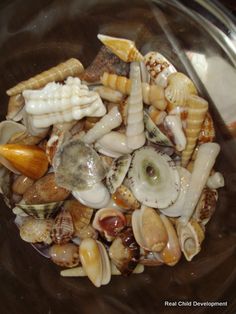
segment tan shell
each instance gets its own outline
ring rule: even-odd
[[[29,131],[25,131],[14,134],[10,139],[9,142],[11,144],[30,145],[36,145],[46,137],[47,135],[45,132],[39,135],[35,136],[34,136],[27,132]]]
[[[204,231],[202,227],[196,220],[192,219],[186,224],[184,224],[179,221],[176,222],[177,232],[177,233],[179,240],[181,249],[184,254],[186,259],[189,261],[191,261],[193,257],[199,253],[201,249],[201,244],[205,237]]]
[[[37,181],[24,193],[23,198],[25,200],[26,204],[41,204],[46,203],[57,202],[65,200],[69,195],[70,191],[67,190],[58,186],[57,185],[55,181],[55,177],[54,173],[49,173]]]
[[[56,264],[63,267],[74,267],[78,265],[80,261],[79,256],[79,247],[76,245],[72,243],[67,243],[62,245],[56,244],[50,247],[49,254],[51,258],[52,261]]]
[[[86,117],[85,119],[84,130],[87,131],[94,127],[96,123],[100,120],[100,118],[94,117]]]
[[[70,215],[69,211],[63,210],[56,216],[51,233],[52,240],[57,244],[64,244],[68,242],[72,239],[74,232],[74,228],[71,213]]]
[[[87,207],[76,200],[68,200],[70,201],[66,201],[64,205],[64,209],[68,211],[71,215],[74,226],[75,231],[75,235],[77,235],[79,236],[83,229],[89,226],[90,221],[93,214],[93,209]]]
[[[208,111],[203,122],[198,139],[199,144],[205,143],[208,142],[213,142],[215,138],[215,130],[213,120],[209,112]]]
[[[163,123],[165,118],[167,115],[166,111],[162,111],[158,109],[153,106],[150,106],[148,109],[148,113],[153,122],[158,126],[159,125]]]
[[[183,167],[186,167],[191,157],[195,147],[201,130],[202,124],[204,120],[208,109],[208,105],[207,101],[200,97],[195,95],[190,95],[187,101],[188,108],[188,112],[186,129],[185,131],[187,140],[187,144],[182,154],[181,162]]]
[[[165,97],[170,105],[171,110],[172,109],[178,106],[183,107],[187,106],[187,100],[189,96],[193,94],[197,96],[197,92],[196,88],[193,83],[185,74],[178,72],[169,75],[167,81],[168,85],[165,90]]]
[[[121,115],[123,124],[126,125],[127,125],[127,119],[128,103],[128,97],[125,98],[121,101],[119,102],[118,107],[119,111]]]
[[[98,232],[93,228],[91,224],[89,224],[89,225],[83,228],[79,231],[77,231],[76,235],[82,240],[86,238],[90,238],[97,239],[98,237]]]
[[[133,194],[126,186],[122,185],[117,188],[115,193],[111,195],[116,204],[123,209],[130,210],[134,210],[140,208],[140,204]]]
[[[118,104],[123,98],[123,94],[121,92],[117,91],[114,90],[106,86],[98,86],[93,89],[93,91],[97,92],[100,96],[101,98],[110,102]]]
[[[20,195],[23,195],[27,190],[29,188],[33,185],[34,181],[34,180],[30,178],[23,175],[19,175],[14,181],[12,186],[12,190],[15,194],[16,193]]]
[[[50,236],[51,228],[52,230],[53,220],[51,219],[43,219],[45,220],[40,219],[36,219],[32,217],[26,217],[20,227],[20,236],[24,241],[32,243],[43,242],[47,244],[51,244],[52,240]]]
[[[62,63],[33,77],[25,81],[23,81],[6,91],[9,96],[12,96],[20,93],[26,89],[37,89],[42,87],[48,83],[50,82],[57,81],[61,81],[68,77],[69,76],[75,76],[80,73],[84,70],[83,66],[80,62],[80,61],[74,58],[72,58]]]
[[[100,34],[96,35],[100,41],[116,55],[122,60],[126,62],[140,61],[144,58],[143,57],[139,51],[137,49],[134,42],[130,40],[126,39],[108,36]]]
[[[22,109],[23,109],[24,105],[24,99],[22,95],[21,94],[17,94],[17,95],[12,96],[9,98],[7,115],[6,118],[8,120],[20,121],[22,118],[22,114],[19,114]]]
[[[165,227],[168,234],[168,241],[166,246],[160,253],[161,258],[165,264],[169,265],[170,266],[174,266],[180,260],[181,256],[181,251],[179,241],[174,227],[170,220],[164,215],[160,215],[160,217]]]
[[[149,251],[160,252],[166,246],[168,239],[168,235],[165,227],[161,219],[159,214],[152,208],[142,206],[140,210],[135,210],[132,215],[132,226],[134,235],[137,242],[141,247]]]

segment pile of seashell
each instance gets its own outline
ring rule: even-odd
[[[85,69],[78,59],[71,59],[34,77],[20,83],[6,92],[10,96],[6,121],[0,122],[0,189],[5,201],[16,216],[15,221],[22,239],[32,244],[40,253],[49,258],[56,264],[67,269],[61,271],[61,276],[87,276],[97,288],[109,283],[112,274],[126,275],[143,272],[145,266],[174,265],[180,260],[182,252],[189,262],[200,251],[205,232],[205,227],[214,212],[218,195],[217,189],[224,186],[224,179],[221,173],[213,171],[213,167],[220,148],[214,141],[215,132],[207,101],[200,97],[194,84],[185,74],[177,72],[174,66],[159,52],[149,52],[143,57],[132,41],[103,35],[97,35],[103,46],[90,66]]]

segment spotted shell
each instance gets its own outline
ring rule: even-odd
[[[65,243],[67,244],[58,245],[60,244],[55,244],[50,247],[49,254],[52,261],[56,264],[63,267],[74,267],[78,265],[80,261],[79,256],[79,247],[76,245],[72,243]]]

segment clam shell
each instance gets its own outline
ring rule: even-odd
[[[134,42],[130,40],[126,39],[108,36],[106,35],[98,34],[97,36],[100,41],[122,60],[126,62],[140,61],[144,58],[143,57],[137,49]]]
[[[127,154],[126,154],[114,160],[113,161],[110,169],[107,174],[106,179],[106,184],[110,192],[110,193],[114,193],[116,190],[122,183],[128,171],[131,161],[131,155]]]
[[[28,215],[34,217],[34,218],[45,219],[52,217],[58,210],[63,203],[64,202],[51,202],[53,203],[37,204],[30,204],[32,205],[24,204],[17,204],[16,206],[21,209]]]
[[[102,277],[101,284],[104,285],[108,284],[110,282],[111,278],[111,267],[109,257],[107,252],[103,244],[99,241],[97,241],[97,244],[100,252],[102,263]]]
[[[186,224],[185,224],[179,221],[176,222],[177,232],[177,233],[179,240],[181,249],[184,254],[186,259],[189,261],[191,261],[195,255],[196,255],[200,252],[201,248],[201,244],[205,237],[203,229],[199,223],[196,220],[192,219]]]
[[[126,185],[120,185],[112,196],[113,199],[116,204],[117,205],[123,209],[128,210],[134,210],[140,208],[140,204],[133,194],[130,190],[130,189],[125,186]]]
[[[67,243],[62,245],[56,244],[52,245],[49,250],[49,254],[52,261],[56,264],[62,267],[74,267],[78,265],[80,261],[79,256],[79,247],[76,245],[72,243]]]
[[[53,220],[51,219],[43,219],[45,220],[40,219],[36,219],[32,217],[26,217],[20,227],[20,236],[24,241],[32,243],[43,242],[47,244],[51,244],[52,240],[50,235],[53,224]]]
[[[57,244],[64,244],[68,242],[72,239],[74,232],[74,227],[72,217],[69,211],[63,209],[55,218],[51,233],[52,240]]]
[[[166,246],[168,239],[168,235],[164,225],[158,213],[153,209],[148,207],[142,206],[140,210],[135,210],[132,215],[132,226],[135,238],[138,244],[143,248],[149,251],[160,252]]]

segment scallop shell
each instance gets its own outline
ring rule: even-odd
[[[196,255],[200,252],[201,248],[201,244],[205,237],[203,229],[199,223],[193,219],[192,219],[186,224],[184,224],[179,221],[178,220],[176,224],[177,228],[177,235],[178,235],[181,248],[182,252],[184,253],[185,257],[188,261],[191,261],[195,255]]]
[[[168,235],[164,225],[158,213],[153,209],[148,207],[142,206],[140,210],[135,210],[132,215],[132,226],[135,238],[138,244],[143,248],[149,251],[159,252],[164,249],[167,243],[168,239]]]
[[[6,118],[8,120],[20,121],[22,119],[22,115],[21,112],[23,108],[25,103],[22,94],[18,94],[13,96],[12,96],[9,98],[7,115]]]
[[[188,109],[187,124],[185,132],[186,134],[187,140],[187,144],[183,152],[182,151],[182,156],[181,163],[182,161],[182,166],[186,167],[190,159],[197,142],[202,125],[202,124],[204,120],[208,109],[208,105],[207,101],[200,97],[195,95],[190,95],[187,101]]]
[[[32,243],[43,242],[49,245],[52,241],[50,234],[52,229],[53,224],[53,220],[51,219],[43,219],[45,220],[40,219],[36,219],[32,217],[26,217],[20,227],[20,236],[24,241]]]
[[[52,217],[58,210],[63,203],[64,202],[51,202],[53,203],[37,204],[32,204],[30,205],[26,204],[22,204],[20,203],[16,205],[19,208],[23,210],[26,214],[35,218],[42,219],[46,219]]]
[[[62,267],[74,267],[78,265],[80,261],[79,256],[79,247],[76,245],[72,243],[65,243],[67,244],[58,245],[60,244],[55,244],[50,247],[49,254],[52,261],[56,264]]]
[[[114,160],[113,161],[110,169],[107,174],[106,179],[106,184],[111,194],[115,192],[117,188],[121,185],[128,171],[131,161],[131,155],[127,154],[126,154]]]
[[[0,145],[0,156],[9,161],[12,166],[18,171],[22,174],[33,179],[38,179],[46,173],[48,169],[48,160],[46,155],[43,150],[36,146],[25,145],[13,144],[6,144],[4,145]]]
[[[131,228],[127,228],[121,232],[114,240],[111,245],[109,249],[109,255],[112,261],[121,273],[122,274],[127,276],[133,272],[138,263],[140,254],[140,249],[135,239]]]
[[[50,82],[57,81],[61,81],[68,77],[69,76],[75,76],[79,74],[79,73],[83,71],[83,66],[80,62],[80,61],[74,58],[71,58],[65,62],[60,64],[29,79],[30,80],[23,81],[6,91],[9,96],[12,96],[18,94],[27,89],[37,89],[42,87],[48,83]]]
[[[174,108],[178,106],[185,107],[187,104],[188,97],[193,94],[193,95],[197,95],[197,91],[196,88],[193,83],[185,74],[178,72],[177,72],[168,76],[168,85],[165,90],[165,96],[167,100],[170,104],[172,108]]]
[[[174,162],[168,155],[159,152],[152,147],[146,146],[134,152],[133,157],[128,175],[131,190],[136,198],[144,205],[162,209],[167,207],[177,199],[180,188],[180,178]]]
[[[120,185],[116,190],[112,197],[116,204],[123,209],[128,210],[132,210],[130,211],[140,208],[140,204],[131,191],[124,185]]]
[[[63,207],[66,210],[71,214],[74,226],[76,236],[77,235],[85,228],[88,227],[91,220],[91,218],[93,214],[93,209],[85,206],[78,201],[76,200],[69,200],[65,202]]]
[[[202,193],[197,205],[194,211],[193,218],[199,223],[203,225],[205,225],[208,223],[215,211],[217,201],[218,197],[218,193],[217,190],[209,189],[210,188],[205,188]]]
[[[204,120],[199,134],[198,141],[200,144],[208,142],[213,142],[215,138],[215,130],[213,120],[209,112],[207,112]]]
[[[174,66],[161,54],[159,52],[151,51],[144,56],[144,62],[147,69],[150,75],[150,76],[155,84],[165,87],[167,86],[167,79],[169,75],[176,72],[176,70]]]
[[[135,44],[133,41],[121,38],[113,37],[105,35],[99,34],[97,36],[100,41],[122,60],[126,62],[140,61],[144,58],[143,57],[140,53],[135,46]]]

